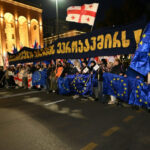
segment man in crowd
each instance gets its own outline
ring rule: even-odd
[[[81,70],[81,74],[88,74],[90,71],[88,65],[87,67],[87,63],[88,62],[84,61],[83,60]]]

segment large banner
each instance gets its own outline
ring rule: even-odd
[[[58,59],[73,59],[86,58],[100,56],[110,56],[122,54],[131,54],[135,52],[137,44],[139,43],[142,32],[144,28],[144,24],[140,23],[136,23],[131,25],[112,28],[107,28],[85,34],[80,35],[78,36],[67,38],[59,39],[50,45],[49,47],[40,49],[23,49],[19,52],[15,54],[8,54],[9,62],[10,64],[17,63],[21,63],[28,62],[45,60]]]

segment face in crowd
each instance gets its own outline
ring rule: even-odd
[[[85,67],[86,67],[86,63],[84,62],[82,62],[82,66]]]
[[[120,65],[119,64],[120,62],[117,58],[114,62],[114,66]]]
[[[90,66],[93,67],[95,66],[95,62],[91,62]]]
[[[112,68],[112,64],[113,66],[112,62],[108,62],[110,63],[107,63],[107,67],[108,69]]]

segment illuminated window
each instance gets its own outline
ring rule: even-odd
[[[15,37],[13,33],[12,35],[12,39],[15,39]]]
[[[24,16],[20,16],[18,19],[19,25],[19,31],[20,45],[21,47],[25,46],[28,47],[29,45],[28,31],[28,27],[27,20]]]
[[[11,27],[14,28],[14,24],[12,23],[11,22]]]
[[[34,45],[35,41],[39,44],[40,42],[40,38],[39,25],[38,21],[36,19],[32,19],[31,22],[31,37],[32,45]]]
[[[33,28],[34,28],[35,31],[37,28],[37,26],[35,24]]]
[[[4,15],[5,29],[6,40],[7,38],[6,43],[6,51],[11,52],[12,50],[13,45],[15,44],[16,46],[15,42],[16,44],[16,40],[15,27],[14,29],[15,23],[14,16],[10,13],[5,13]]]

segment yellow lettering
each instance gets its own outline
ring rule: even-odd
[[[78,46],[79,53],[83,53],[83,43],[80,39],[78,43],[79,47]]]
[[[96,49],[96,37],[91,37],[92,44],[91,48],[90,46],[91,51],[95,51]]]
[[[66,46],[65,42],[62,42],[62,45],[61,54],[64,54],[66,49],[66,48],[65,44]]]
[[[135,30],[134,32],[134,36],[137,46],[138,46],[139,41],[140,43],[140,38],[142,33],[142,29],[138,29],[140,30]]]
[[[97,38],[98,43],[97,44],[97,49],[102,50],[104,46],[104,35],[99,35]]]
[[[75,53],[73,52],[77,53],[78,51],[78,47],[77,43],[78,45],[77,41],[73,41],[71,45],[72,53]]]
[[[69,47],[70,41],[68,41],[66,45],[66,53],[71,53],[71,48]]]
[[[115,32],[113,38],[113,48],[120,47],[121,47],[121,43],[120,40],[117,39],[118,35],[119,32]]]
[[[51,44],[50,51],[50,52],[52,55],[55,54],[54,43],[52,46]]]
[[[87,39],[85,39],[85,41],[84,52],[88,52],[90,48],[89,40]]]
[[[57,48],[57,54],[60,54],[61,52],[62,47],[61,49],[62,45],[60,41],[57,45],[58,50]]]
[[[105,39],[105,43],[104,48],[107,49],[108,48],[112,48],[112,39],[111,34],[106,34]]]
[[[129,38],[127,41],[126,36],[126,31],[122,31],[122,46],[125,48],[129,47],[130,43],[130,42]]]

